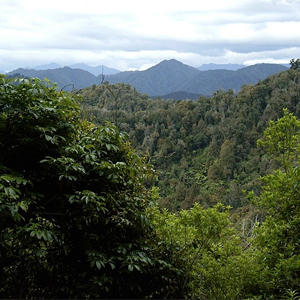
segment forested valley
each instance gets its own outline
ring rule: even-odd
[[[300,70],[292,60],[290,70],[273,75],[254,85],[245,85],[238,94],[231,90],[218,90],[210,97],[200,97],[197,101],[154,98],[138,93],[131,85],[105,83],[69,93],[58,89],[54,83],[37,79],[9,79],[1,74],[0,95],[0,266],[0,298],[85,298],[244,299],[300,299],[300,173],[299,164],[300,142]]]

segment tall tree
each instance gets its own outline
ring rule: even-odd
[[[293,59],[291,60],[290,61],[290,69],[296,70],[297,69],[300,67],[300,59],[295,59],[297,60]]]
[[[153,172],[132,149],[125,135],[120,133],[114,125],[96,126],[80,118],[80,110],[75,97],[68,93],[57,90],[56,86],[36,79],[11,81],[1,75],[0,82],[0,276],[0,298],[123,298],[148,297],[153,294],[161,297],[160,291],[167,287],[166,281],[160,277],[158,270],[167,268],[165,263],[155,261],[147,245],[147,238],[150,232],[150,225],[145,215],[145,210],[151,201],[151,194],[145,187],[145,181]]]
[[[261,194],[255,198],[256,202],[266,213],[265,220],[257,230],[254,244],[257,248],[263,268],[263,275],[265,284],[262,288],[264,293],[269,297],[281,298],[286,295],[287,290],[296,291],[300,289],[299,271],[300,267],[300,249],[299,245],[300,227],[300,192],[299,188],[300,176],[299,159],[300,121],[285,109],[284,116],[276,121],[270,122],[269,127],[265,130],[263,139],[258,141],[259,145],[263,146],[270,157],[277,160],[281,163],[281,167],[276,170],[272,173],[263,177],[263,185]]]

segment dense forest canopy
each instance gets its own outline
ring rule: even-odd
[[[283,115],[283,107],[300,116],[299,94],[300,96],[299,69],[278,73],[254,85],[243,86],[242,90],[237,94],[232,91],[217,90],[211,97],[201,97],[196,101],[184,100],[186,101],[164,100],[159,98],[153,99],[139,93],[129,85],[123,84],[111,85],[107,83],[100,86],[93,86],[80,92],[83,97],[83,114],[97,124],[103,124],[108,120],[117,125],[121,131],[127,132],[133,147],[142,153],[148,153],[150,162],[155,166],[159,179],[157,184],[160,189],[160,205],[174,211],[183,208],[190,208],[196,201],[207,208],[220,201],[235,208],[243,206],[248,203],[243,191],[258,190],[259,186],[258,178],[274,170],[276,164],[269,161],[256,145],[256,141],[260,138],[269,121],[275,120]]]
[[[167,259],[156,258],[156,249],[148,251],[148,240],[151,233],[145,211],[152,201],[151,191],[145,189],[145,181],[152,176],[151,168],[138,156],[134,153],[125,136],[112,125],[96,126],[80,118],[80,109],[76,97],[56,89],[50,82],[42,82],[37,79],[22,79],[15,81],[0,77],[1,112],[0,125],[0,259],[0,298],[117,298],[148,297],[153,294],[160,298],[162,289],[167,290],[170,285],[176,293],[176,287],[166,282],[161,275],[165,273],[174,276]]]
[[[292,68],[252,85],[243,86],[241,92],[218,90],[210,97],[200,97],[197,101],[152,99],[126,84],[103,84],[72,93],[60,91],[51,82],[34,79],[10,79],[0,76],[0,267],[0,298],[163,298],[234,299],[298,299],[300,290],[299,204],[300,82],[300,68]]]

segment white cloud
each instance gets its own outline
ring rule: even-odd
[[[194,66],[199,66],[203,63],[212,62],[224,63],[229,62],[247,63],[260,60],[276,62],[299,57],[298,51],[300,46],[300,15],[299,8],[300,0],[233,0],[225,1],[221,0],[199,1],[190,0],[180,1],[154,0],[146,2],[135,0],[112,0],[104,2],[97,0],[54,0],[50,1],[30,0],[0,0],[0,69],[10,70],[19,66],[36,65],[54,61],[61,64],[84,62],[93,65],[102,64],[123,70],[131,68],[143,69],[165,59],[174,58]]]

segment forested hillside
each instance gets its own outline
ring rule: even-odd
[[[42,80],[46,78],[52,82],[56,82],[59,87],[70,92],[73,88],[78,89],[88,87],[93,84],[101,84],[101,77],[97,77],[87,71],[80,69],[75,69],[68,67],[64,67],[62,68],[50,69],[46,70],[42,70],[26,69],[20,68],[8,73],[9,76],[16,77],[24,76],[27,77],[39,78]]]
[[[160,188],[160,205],[174,211],[183,208],[190,208],[195,201],[206,207],[211,206],[219,201],[235,208],[247,205],[248,201],[245,197],[244,191],[259,190],[259,177],[272,171],[275,165],[264,156],[256,145],[256,141],[260,138],[269,121],[282,117],[284,107],[300,117],[299,95],[300,96],[299,70],[289,70],[271,76],[255,85],[247,85],[237,94],[230,90],[226,91],[220,90],[216,91],[212,97],[202,97],[195,101],[181,101],[157,99],[151,99],[146,95],[142,95],[129,85],[124,84],[93,86],[82,91],[84,114],[90,119],[99,124],[103,124],[107,121],[114,123],[123,131],[127,132],[133,147],[143,153],[148,153],[150,162],[155,166],[160,180],[155,184]]]
[[[251,299],[299,299],[300,285],[299,273],[300,263],[299,227],[300,200],[300,150],[299,59],[293,69],[273,76],[257,84],[245,86],[237,95],[232,90],[215,92],[212,97],[202,97],[195,101],[183,101],[152,99],[126,84],[111,85],[107,83],[71,93],[59,90],[55,84],[34,78],[14,79],[0,75],[0,267],[0,298],[27,299],[74,299],[208,299],[212,300]]]

